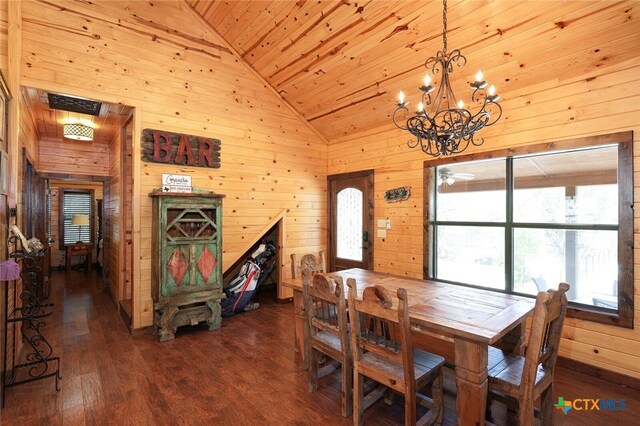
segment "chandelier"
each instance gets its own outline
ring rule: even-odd
[[[482,138],[475,136],[476,132],[487,126],[495,124],[502,115],[502,109],[498,103],[499,97],[495,92],[495,87],[491,85],[488,92],[484,89],[488,86],[480,70],[476,75],[476,80],[470,84],[472,91],[471,100],[479,108],[474,114],[465,108],[462,100],[457,100],[451,87],[450,78],[455,66],[462,67],[468,61],[457,49],[447,53],[447,0],[443,0],[443,49],[424,63],[428,73],[424,79],[424,85],[419,88],[422,100],[419,104],[415,113],[407,118],[409,102],[405,100],[403,92],[399,93],[399,101],[393,114],[393,122],[399,128],[412,134],[417,139],[408,141],[408,147],[414,148],[419,145],[424,153],[436,157],[462,152],[471,144],[479,147],[484,142]],[[436,95],[431,97],[437,85],[432,84],[429,72],[435,76],[441,73],[441,81],[437,88]]]
[[[64,138],[72,139],[82,141],[92,141],[94,136],[94,130],[92,127],[79,123],[69,123],[63,125],[63,134]]]

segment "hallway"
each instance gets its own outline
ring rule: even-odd
[[[224,319],[222,330],[210,332],[204,327],[189,327],[179,332],[175,340],[162,343],[147,329],[132,337],[126,330],[109,295],[98,289],[98,273],[73,272],[52,272],[52,300],[57,306],[45,330],[56,353],[62,357],[62,390],[56,393],[52,379],[8,389],[1,425],[164,425],[187,424],[232,425],[350,425],[353,421],[340,417],[339,374],[321,380],[318,394],[308,394],[306,373],[296,368],[293,357],[292,304],[276,305],[271,294],[262,294],[260,309]],[[558,367],[555,394],[568,400],[576,398],[626,399],[626,411],[573,411],[566,415],[556,411],[557,424],[587,426],[614,422],[620,426],[634,424],[640,412],[640,392]],[[391,408],[379,402],[365,413],[367,424],[387,425],[402,424],[403,411],[401,398],[396,398]],[[447,373],[446,425],[453,424],[454,402],[452,391],[454,386]],[[500,419],[500,413],[494,407],[494,416]]]

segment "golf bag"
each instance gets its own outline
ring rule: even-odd
[[[224,289],[226,299],[221,301],[222,317],[228,317],[245,310],[250,310],[257,309],[259,304],[251,302],[259,287],[270,274],[275,266],[275,246],[270,242],[260,244],[260,245],[245,262],[236,277],[230,282],[228,287]]]

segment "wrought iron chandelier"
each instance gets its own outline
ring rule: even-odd
[[[462,100],[457,100],[451,87],[450,78],[455,66],[462,67],[468,62],[458,49],[447,53],[447,0],[443,0],[443,49],[424,63],[427,70],[423,85],[419,88],[422,100],[418,105],[416,113],[407,119],[409,102],[405,100],[403,92],[399,93],[399,101],[393,114],[393,122],[399,128],[407,131],[416,137],[416,141],[410,140],[407,145],[413,149],[419,145],[424,153],[436,157],[462,152],[471,144],[479,147],[485,141],[474,134],[485,127],[495,124],[502,115],[502,108],[497,102],[499,98],[493,85],[486,91],[487,84],[480,70],[476,75],[476,80],[470,84],[472,91],[471,101],[480,107],[475,114],[465,108]],[[431,83],[429,72],[435,76],[443,74],[435,96],[430,95],[437,87]]]

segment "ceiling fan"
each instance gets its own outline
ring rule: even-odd
[[[443,184],[450,185],[454,184],[458,180],[462,180],[466,181],[474,179],[475,175],[470,173],[459,173],[453,172],[448,168],[438,168],[438,186]]]

